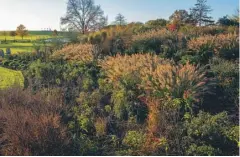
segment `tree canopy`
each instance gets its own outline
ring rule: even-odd
[[[21,36],[23,40],[23,37],[28,35],[28,31],[25,26],[21,24],[21,25],[18,26],[16,31],[17,35]]]

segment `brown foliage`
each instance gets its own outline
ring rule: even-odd
[[[69,141],[65,127],[61,124],[61,120],[60,113],[63,109],[61,97],[60,93],[55,91],[45,92],[40,92],[34,95],[28,90],[24,91],[15,88],[2,91],[0,91],[0,146],[1,144],[0,153],[2,155],[63,155],[67,152]]]

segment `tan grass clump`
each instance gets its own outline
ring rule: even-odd
[[[100,62],[100,65],[104,70],[108,78],[109,82],[116,82],[120,80],[121,78],[126,77],[130,75],[134,77],[137,79],[142,77],[141,71],[147,71],[151,72],[152,71],[160,64],[168,64],[170,61],[162,59],[156,55],[146,54],[134,54],[130,56],[128,55],[121,56],[123,55],[117,55],[114,57],[109,57],[104,60]]]
[[[93,61],[94,57],[95,50],[95,46],[90,44],[74,44],[66,46],[64,48],[60,50],[55,52],[53,55],[53,57],[61,57],[66,60],[80,61],[85,63]]]
[[[228,51],[236,51],[237,48],[238,50],[239,44],[239,38],[237,34],[220,34],[215,36],[209,35],[201,36],[197,38],[193,39],[188,42],[188,49],[192,51],[199,52],[203,50],[213,51],[215,54],[219,55],[220,53],[224,53]]]

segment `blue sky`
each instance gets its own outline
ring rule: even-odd
[[[44,28],[50,28],[59,30],[60,26],[60,17],[64,15],[66,11],[66,4],[67,0],[0,0],[0,20],[1,18],[0,30],[14,30],[19,24],[23,24],[30,30],[40,30]],[[180,9],[184,9],[189,10],[190,7],[194,6],[197,0],[95,0],[95,4],[100,4],[106,15],[108,15],[109,23],[113,21],[117,13],[121,13],[125,16],[128,22],[136,21],[145,22],[152,19],[163,18],[167,19],[175,10]],[[238,0],[208,0],[208,4],[212,7],[213,11],[211,15],[216,20],[220,17],[226,15],[230,15],[234,14],[239,5]]]

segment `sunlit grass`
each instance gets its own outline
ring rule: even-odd
[[[13,71],[15,70],[8,69],[1,67],[0,68],[0,89],[7,88],[14,85],[20,85],[22,88],[24,85],[24,78],[22,72],[18,71]]]

